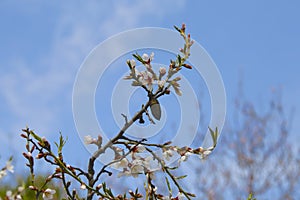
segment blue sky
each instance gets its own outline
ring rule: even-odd
[[[292,138],[299,141],[300,118],[299,114],[300,106],[300,81],[298,77],[300,73],[300,28],[299,24],[300,14],[298,10],[300,4],[297,0],[287,2],[279,1],[232,1],[165,1],[80,1],[76,3],[65,1],[7,1],[0,1],[0,23],[1,27],[0,36],[0,132],[1,138],[0,143],[1,163],[12,154],[16,157],[15,164],[20,167],[24,164],[20,152],[24,150],[24,142],[19,138],[20,130],[27,125],[31,128],[53,141],[57,138],[60,131],[69,138],[65,153],[71,157],[78,151],[82,152],[82,157],[89,156],[77,134],[72,113],[72,91],[77,72],[84,59],[94,47],[112,35],[129,29],[148,26],[170,28],[183,22],[187,24],[187,30],[209,53],[217,65],[223,78],[228,100],[228,113],[232,109],[233,101],[237,94],[238,82],[242,78],[245,96],[259,106],[267,105],[272,89],[276,88],[282,91],[283,103],[288,112],[294,111],[294,116],[292,124]],[[82,165],[86,160],[72,158],[72,163]]]

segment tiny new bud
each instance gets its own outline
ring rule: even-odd
[[[76,196],[77,193],[75,189],[73,189],[72,194],[72,196]]]
[[[27,135],[26,135],[22,133],[20,136],[27,139],[28,138]]]
[[[28,159],[32,158],[32,154],[29,152],[26,153],[24,152],[22,153],[25,158]]]
[[[101,135],[98,135],[97,140],[97,146],[100,147],[101,147],[103,139]]]
[[[131,190],[129,190],[129,194],[133,197],[135,196],[133,191]]]
[[[102,188],[104,186],[101,184],[99,184],[96,186],[96,190],[98,190]]]
[[[31,154],[35,149],[35,146],[32,146],[31,150],[30,151]]]
[[[34,186],[30,185],[28,188],[32,190],[36,190],[38,189]]]
[[[186,28],[186,27],[185,23],[183,23],[181,29],[184,33]]]
[[[166,74],[166,68],[164,67],[160,67],[159,72],[161,76],[162,76]]]
[[[28,157],[27,153],[23,152],[22,154],[27,160],[28,158]]]
[[[39,159],[44,157],[46,155],[43,153],[39,153],[36,157],[36,159]]]
[[[196,195],[192,193],[187,193],[188,195],[192,197],[196,197]]]
[[[204,151],[205,150],[201,147],[194,149],[193,152],[195,154],[202,154]]]
[[[85,190],[86,188],[86,186],[83,182],[80,187],[80,189]]]
[[[71,183],[69,180],[66,185],[68,189],[69,186],[70,188]]]
[[[61,168],[58,167],[55,169],[55,173],[59,173],[62,172]]]
[[[139,123],[141,124],[144,124],[145,122],[142,115],[141,116],[139,119]]]
[[[192,69],[192,66],[185,63],[182,65],[182,66],[189,69]]]

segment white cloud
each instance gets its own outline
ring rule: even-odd
[[[138,25],[142,27],[147,25],[150,21],[161,22],[164,18],[164,17],[169,15],[174,14],[179,10],[184,8],[185,2],[180,0],[174,1],[169,1],[137,1],[133,3],[129,3],[119,2],[114,1],[113,7],[114,7],[113,11],[109,17],[102,23],[101,30],[103,30],[106,35],[113,34],[126,30],[130,28],[134,28]]]
[[[53,41],[51,46],[46,47],[50,52],[42,57],[37,57],[34,61],[23,59],[24,60],[5,61],[6,64],[10,62],[11,70],[3,71],[0,75],[0,97],[7,107],[6,117],[10,118],[10,124],[3,124],[2,129],[0,134],[2,135],[6,132],[12,132],[19,134],[19,130],[27,124],[46,135],[54,131],[57,132],[59,127],[52,125],[63,124],[63,112],[70,112],[72,87],[76,73],[81,63],[94,46],[111,35],[130,28],[143,27],[145,19],[152,20],[158,22],[168,15],[183,8],[184,1],[161,1],[107,2],[91,1],[80,5],[76,4],[58,4],[58,11],[59,18],[54,26],[53,37],[48,39]],[[40,66],[43,66],[43,71],[39,70]],[[6,142],[3,139],[1,143]]]

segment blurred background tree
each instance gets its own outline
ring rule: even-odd
[[[243,98],[243,95],[239,95],[235,102],[235,110],[232,116],[227,116],[227,123],[218,146],[212,156],[200,165],[195,162],[192,168],[196,171],[195,187],[202,193],[197,195],[204,199],[212,200],[233,199],[241,199],[251,193],[258,199],[300,199],[299,184],[300,169],[299,166],[300,160],[299,149],[294,145],[289,136],[292,119],[287,117],[284,105],[282,104],[280,96],[275,94],[268,105],[262,101],[260,105],[255,105]]]
[[[30,175],[26,177],[24,175],[20,176],[17,181],[17,185],[19,186],[12,185],[9,183],[3,184],[2,182],[0,185],[0,199],[7,200],[14,199],[18,199],[17,196],[18,192],[21,195],[23,200],[29,200],[36,199],[35,192],[29,189],[28,187],[32,184]],[[57,181],[58,182],[49,182],[47,186],[50,188],[54,189],[56,192],[53,197],[53,200],[59,200],[63,198],[64,196],[63,186],[62,186],[61,182]],[[44,174],[39,174],[41,175],[36,175],[35,180],[36,185],[39,186],[43,185],[45,181],[48,176]],[[7,193],[11,193],[10,199],[7,195]],[[42,195],[41,194],[39,199],[43,199]],[[28,174],[27,171],[26,174]],[[15,172],[18,173],[20,172]]]

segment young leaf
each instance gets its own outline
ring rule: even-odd
[[[141,56],[137,53],[133,54],[132,53],[133,57],[134,57],[140,62],[144,64],[145,63]]]
[[[187,177],[187,175],[183,175],[175,178],[177,179],[180,180],[178,179],[182,179],[186,177]]]
[[[174,25],[174,28],[180,33],[181,33],[181,29]]]
[[[170,185],[170,183],[167,177],[165,177],[165,178],[167,185],[170,197],[171,195],[172,197],[172,189]]]

